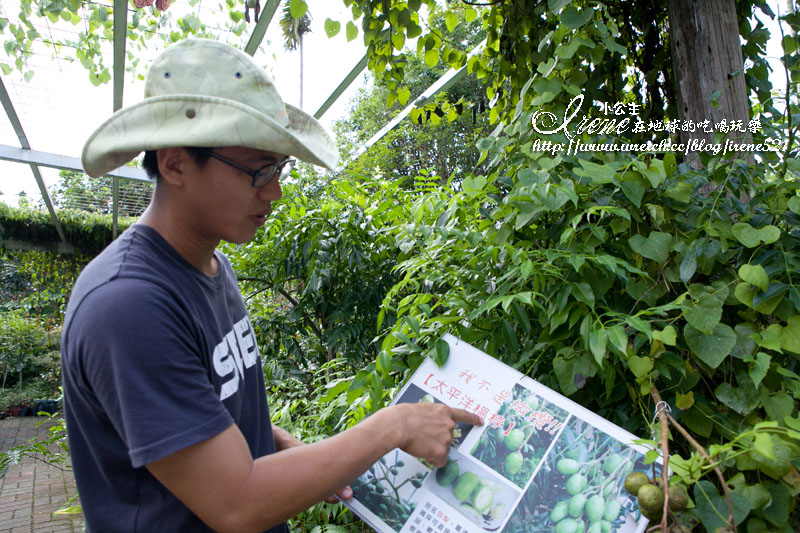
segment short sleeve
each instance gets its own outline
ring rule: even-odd
[[[220,400],[204,363],[206,346],[201,326],[193,321],[190,312],[165,288],[146,280],[118,278],[96,288],[84,298],[72,320],[66,340],[84,379],[85,391],[105,413],[126,446],[133,466],[140,467],[218,434],[233,423],[233,419]]]

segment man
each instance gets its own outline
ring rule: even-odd
[[[65,413],[75,474],[88,531],[286,531],[285,520],[337,491],[345,499],[353,494],[346,486],[384,454],[397,447],[437,465],[445,464],[455,422],[480,423],[480,419],[468,412],[432,404],[399,405],[379,411],[350,430],[308,446],[270,424],[261,364],[252,329],[229,262],[216,248],[221,240],[242,243],[252,238],[281,195],[280,176],[291,164],[290,155],[332,169],[338,160],[333,140],[312,117],[283,103],[268,76],[241,51],[211,40],[187,40],[171,47],[155,60],[148,75],[144,101],[115,113],[87,140],[81,160],[90,176],[100,176],[146,151],[144,166],[157,179],[153,200],[141,219],[87,266],[76,284],[67,309],[62,340]]]

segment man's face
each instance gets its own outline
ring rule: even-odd
[[[271,211],[271,203],[281,198],[281,187],[278,175],[264,187],[252,187],[252,177],[211,156],[202,168],[194,163],[190,171],[194,176],[186,182],[187,206],[192,223],[200,237],[212,241],[224,240],[238,244],[249,241],[265,222],[265,218]],[[215,153],[234,161],[248,168],[255,169],[284,159],[283,155],[251,148],[237,147],[214,148]]]

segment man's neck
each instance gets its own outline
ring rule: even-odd
[[[194,231],[171,214],[169,210],[160,209],[155,200],[141,216],[138,222],[151,228],[157,232],[188,262],[207,275],[214,276],[218,270],[218,263],[214,252],[220,240],[213,241],[203,238],[198,232]]]

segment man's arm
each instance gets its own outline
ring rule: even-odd
[[[398,404],[380,411],[339,435],[308,445],[296,446],[253,460],[246,442],[235,424],[213,437],[146,466],[152,474],[208,525],[218,531],[261,531],[282,522],[324,499],[360,475],[383,455],[396,447],[439,466],[445,465],[456,421],[480,425],[482,421],[472,413],[438,404]]]
[[[276,425],[272,423],[272,430],[277,452],[298,446],[305,445],[302,441],[294,437],[292,434]]]
[[[305,445],[305,443],[295,437],[287,431],[272,423],[272,430],[277,452],[291,448]],[[339,501],[337,497],[344,499],[350,499],[353,494],[352,489],[349,485],[337,490],[336,495],[324,499],[328,503],[336,503]]]

